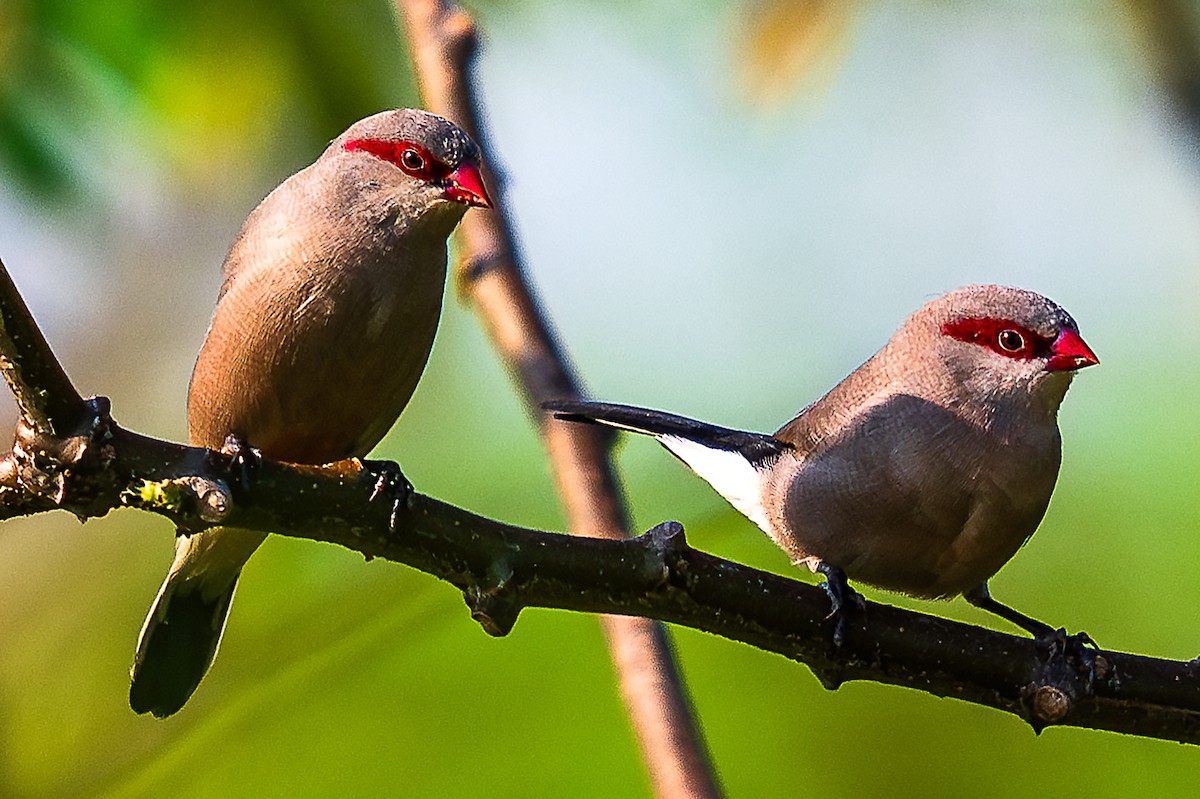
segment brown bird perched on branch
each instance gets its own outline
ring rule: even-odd
[[[604,403],[557,401],[543,405],[561,419],[599,423],[653,436],[763,530],[797,563],[823,573],[838,622],[834,638],[840,642],[845,626],[844,604],[852,595],[847,578],[922,598],[949,598],[963,593],[969,602],[997,614],[1041,638],[1053,629],[990,598],[987,582],[1033,533],[1046,511],[1059,471],[1061,443],[1056,414],[1076,370],[1099,362],[1079,334],[1076,323],[1061,307],[1036,293],[998,286],[969,286],[933,300],[910,316],[883,349],[772,435],[738,431],[648,409]]]
[[[446,274],[447,238],[469,206],[491,206],[480,172],[478,148],[462,130],[444,119],[422,111],[407,109],[380,113],[357,122],[330,144],[316,162],[284,181],[250,214],[223,265],[224,278],[215,314],[193,372],[188,397],[189,439],[195,445],[219,449],[230,436],[273,460],[316,465],[366,455],[387,433],[411,397],[428,358],[439,319]],[[134,710],[164,717],[181,709],[214,659],[241,568],[266,535],[233,528],[216,528],[178,540],[176,557],[142,629],[132,670],[130,702]]]

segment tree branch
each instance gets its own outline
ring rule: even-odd
[[[818,587],[723,560],[688,547],[681,526],[670,521],[633,540],[574,537],[525,529],[490,520],[419,494],[412,494],[394,529],[389,529],[390,504],[370,501],[375,478],[356,461],[311,468],[264,462],[256,470],[252,491],[228,480],[229,458],[219,453],[154,439],[121,428],[107,417],[104,400],[81,401],[72,411],[84,421],[84,443],[69,446],[23,425],[0,484],[0,519],[61,507],[87,519],[124,504],[159,513],[190,533],[218,523],[337,544],[363,554],[413,566],[461,588],[474,618],[492,635],[507,634],[525,607],[540,607],[655,618],[709,632],[803,662],[832,690],[848,680],[873,680],[993,707],[1025,718],[1036,730],[1055,723],[1200,744],[1200,663],[1171,661],[1106,651],[1096,654],[1094,676],[1088,675],[1084,660],[1047,644],[870,602],[851,619],[842,648],[832,646],[827,596]],[[63,478],[57,499],[38,492],[44,482],[12,479],[15,474],[51,470]],[[17,375],[33,375],[32,363],[54,359],[48,348],[31,347],[18,354]],[[44,384],[32,379],[27,386],[40,414],[49,400]],[[68,450],[78,455],[67,464],[56,462],[52,454]]]
[[[0,368],[13,393],[22,419],[31,427],[44,434],[59,435],[77,425],[82,400],[51,350],[4,266],[0,262]]]
[[[488,145],[469,69],[479,42],[472,18],[449,0],[395,0],[396,9],[405,23],[413,59],[426,106],[467,130],[482,148],[486,181],[494,197],[502,200],[495,211],[469,213],[458,229],[463,258],[457,274],[460,293],[470,298],[502,359],[516,377],[531,415],[538,421],[568,519],[568,528],[577,535],[621,539],[632,528],[609,456],[612,435],[597,428],[546,422],[540,404],[551,399],[581,397],[578,383],[524,277],[515,248],[512,224],[504,206],[495,150]],[[653,620],[624,617],[604,617],[603,622],[622,694],[657,796],[714,799],[721,794],[664,628]]]
[[[313,468],[262,462],[250,492],[227,480],[230,458],[217,452],[162,441],[122,429],[109,418],[104,398],[81,401],[26,311],[25,347],[17,347],[9,336],[12,325],[0,332],[0,351],[13,356],[0,366],[12,386],[26,392],[33,416],[47,416],[49,407],[82,421],[67,439],[50,436],[25,423],[17,428],[17,446],[0,461],[0,519],[63,508],[84,519],[126,504],[167,516],[187,533],[222,524],[338,544],[366,555],[410,565],[460,587],[475,619],[491,634],[506,635],[524,607],[541,607],[655,618],[710,632],[803,662],[831,689],[848,680],[872,680],[954,697],[1017,714],[1039,729],[1051,723],[1087,727],[1200,744],[1200,661],[1179,662],[1105,651],[1095,656],[1096,674],[1088,675],[1077,656],[1046,650],[1046,644],[870,602],[849,623],[843,648],[831,647],[827,597],[820,588],[716,558],[688,547],[680,525],[668,522],[633,540],[570,537],[502,524],[414,493],[393,530],[389,528],[390,506],[370,500],[375,478],[356,461]],[[25,309],[0,262],[0,308]],[[68,398],[51,396],[55,390],[67,390]]]
[[[1200,665],[1105,651],[1095,656],[1095,675],[1088,675],[1076,653],[1049,650],[1046,644],[869,602],[848,626],[844,647],[831,647],[827,598],[819,588],[716,558],[688,547],[680,526],[669,522],[634,540],[569,537],[504,525],[418,494],[412,495],[394,530],[388,528],[389,507],[369,501],[374,481],[356,462],[309,468],[263,462],[249,493],[227,480],[228,459],[221,454],[141,436],[112,423],[104,399],[82,400],[53,355],[0,262],[0,367],[17,397],[22,416],[14,449],[0,460],[0,519],[61,508],[87,519],[127,504],[165,515],[187,532],[224,524],[335,543],[373,557],[406,563],[460,587],[474,616],[491,634],[506,634],[524,607],[545,607],[656,618],[704,630],[803,662],[831,689],[848,680],[874,680],[990,706],[1025,718],[1037,729],[1056,723],[1200,744]],[[530,395],[541,396],[535,381]]]

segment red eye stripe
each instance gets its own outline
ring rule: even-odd
[[[349,139],[342,147],[347,151],[363,151],[394,165],[406,173],[422,180],[431,181],[442,179],[450,175],[451,169],[444,163],[433,156],[427,148],[420,144],[408,140],[394,142],[371,139]],[[419,158],[420,166],[415,162]]]
[[[1028,360],[1038,357],[1045,357],[1051,354],[1052,342],[1034,331],[1008,320],[989,318],[972,318],[947,322],[942,327],[942,333],[958,340],[981,345],[1002,356],[1019,360]]]

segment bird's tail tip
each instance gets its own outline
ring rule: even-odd
[[[236,582],[214,596],[206,597],[199,583],[174,584],[169,577],[151,609],[139,640],[134,662],[130,670],[131,680],[129,695],[130,706],[138,714],[150,713],[157,718],[165,718],[179,711],[192,695],[212,664],[220,642]]]

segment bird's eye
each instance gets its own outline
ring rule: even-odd
[[[1012,353],[1018,352],[1025,347],[1025,339],[1021,333],[1012,329],[1004,329],[998,335],[997,342],[1002,350]]]
[[[423,171],[426,165],[425,159],[416,149],[408,148],[402,152],[400,158],[402,166],[407,170],[413,172],[418,172]]]

